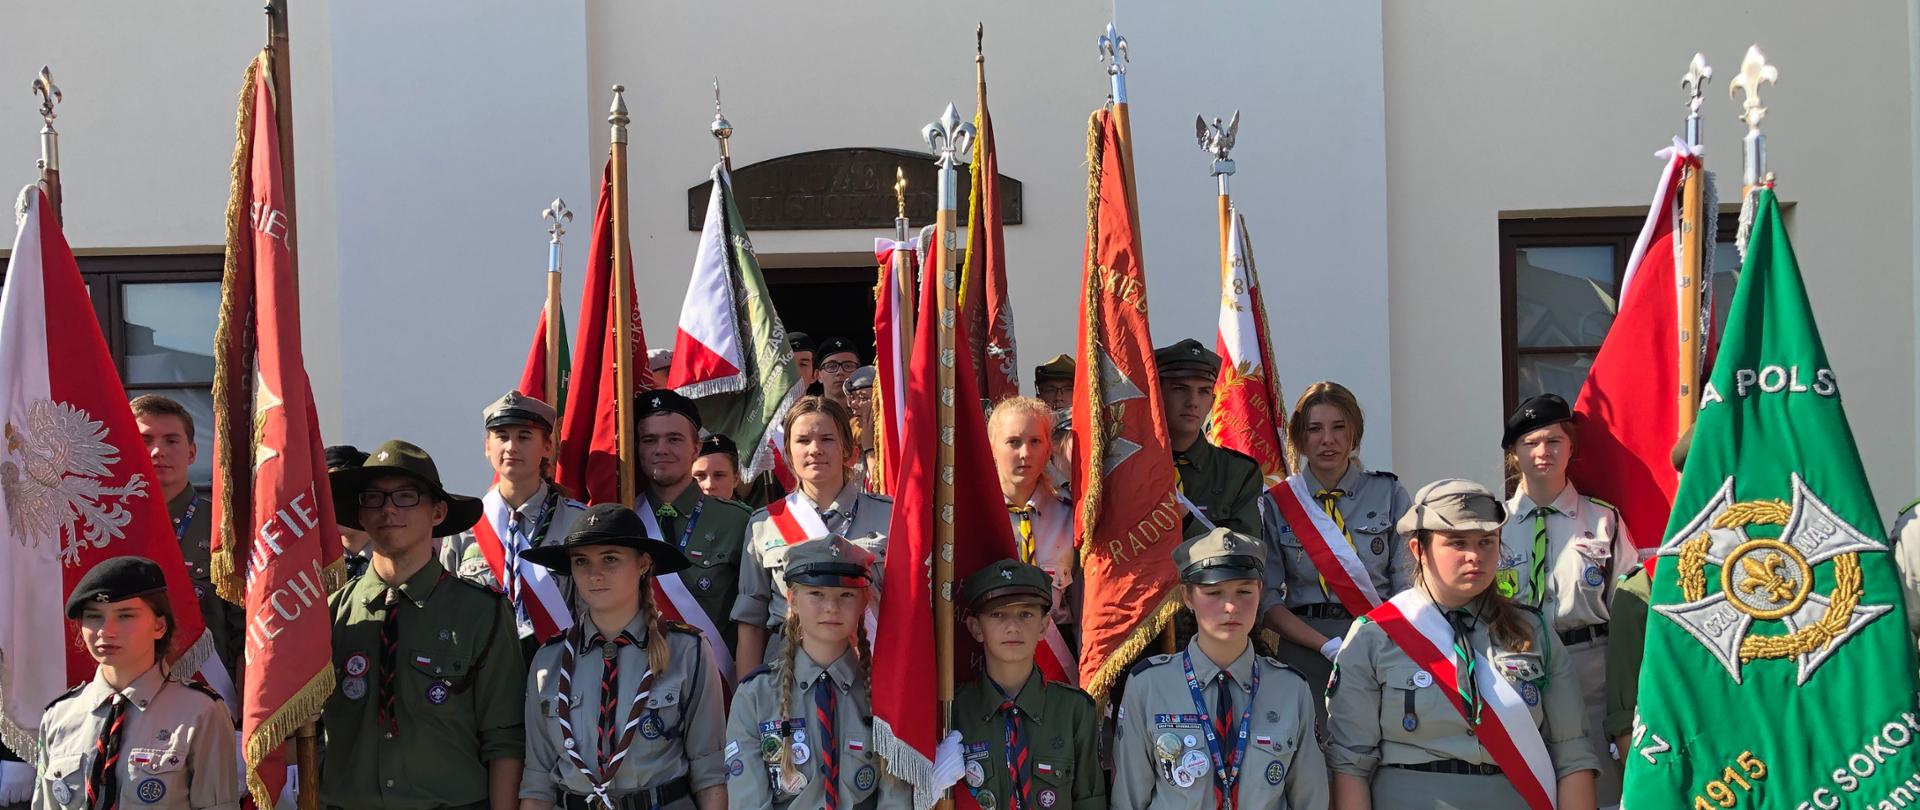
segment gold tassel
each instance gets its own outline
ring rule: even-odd
[[[245,539],[235,528],[251,524],[250,519],[235,519],[235,515],[251,515],[251,503],[241,503],[232,484],[241,475],[248,475],[249,485],[242,490],[251,494],[252,429],[239,433],[228,417],[234,397],[250,396],[250,390],[235,390],[229,383],[234,363],[251,364],[246,348],[253,343],[251,301],[238,301],[235,292],[240,272],[235,251],[249,232],[249,177],[255,84],[266,72],[271,50],[264,50],[246,68],[236,114],[236,145],[230,169],[230,193],[226,213],[226,244],[219,319],[215,338],[216,368],[214,377],[215,453],[215,479],[227,482],[220,492],[223,521],[213,528],[220,538],[211,556],[211,578],[220,597],[235,604],[245,604]],[[249,436],[243,457],[231,438],[239,435]]]

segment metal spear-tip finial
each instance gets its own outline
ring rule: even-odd
[[[896,165],[896,180],[893,186],[897,204],[897,218],[906,219],[905,208],[905,197],[907,185],[907,181],[904,175],[904,166]]]
[[[936,154],[936,164],[945,169],[956,165],[956,155],[970,152],[975,130],[971,124],[961,121],[953,104],[949,103],[940,118],[923,128],[923,138]]]
[[[1109,76],[1126,74],[1126,64],[1129,60],[1127,50],[1127,40],[1118,32],[1114,23],[1109,22],[1103,34],[1099,36],[1097,41],[1100,59],[1107,64]]]
[[[615,143],[627,143],[627,130],[631,120],[624,97],[625,85],[612,85],[613,99],[607,119],[612,128],[612,138]]]
[[[1235,166],[1229,155],[1235,144],[1240,114],[1237,109],[1228,123],[1223,126],[1221,119],[1215,116],[1210,126],[1203,116],[1196,116],[1196,135],[1200,147],[1214,156],[1211,173],[1216,176],[1234,174]]]
[[[1777,82],[1778,72],[1774,66],[1768,64],[1764,55],[1756,44],[1749,48],[1742,62],[1740,70],[1729,83],[1729,98],[1736,97],[1739,91],[1745,90],[1746,94],[1740,119],[1747,124],[1750,131],[1758,131],[1766,112],[1759,95],[1760,85]]]
[[[43,66],[34,80],[32,88],[34,93],[41,97],[40,112],[46,127],[50,130],[56,117],[55,106],[64,99],[61,90],[53,81],[49,66]]]
[[[719,80],[716,77],[713,82],[715,117],[710,126],[710,132],[715,138],[723,143],[733,135],[733,128],[730,122],[723,115]]]
[[[542,219],[551,223],[548,228],[552,243],[556,244],[560,243],[565,232],[565,225],[573,220],[573,214],[561,198],[555,198],[549,206],[542,211]]]

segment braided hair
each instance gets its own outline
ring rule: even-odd
[[[782,627],[782,636],[785,644],[779,676],[779,708],[775,719],[781,736],[785,736],[788,730],[786,726],[796,685],[796,660],[803,634],[800,624],[790,608],[787,618]],[[783,784],[797,773],[793,767],[791,746],[782,745],[779,754],[780,780]]]

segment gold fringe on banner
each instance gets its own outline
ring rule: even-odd
[[[252,736],[246,739],[243,751],[247,765],[246,782],[256,807],[273,808],[279,798],[268,793],[268,787],[259,774],[258,763],[290,742],[296,731],[319,715],[325,702],[336,688],[333,667],[329,664],[318,672],[276,711],[256,728]],[[289,760],[294,754],[290,745],[287,750]]]
[[[252,463],[255,438],[251,423],[254,330],[252,280],[239,277],[252,268],[239,268],[236,251],[250,232],[249,180],[256,82],[269,75],[271,51],[264,49],[247,67],[238,101],[236,119],[236,144],[230,170],[230,191],[226,214],[226,245],[218,325],[215,338],[216,368],[214,379],[214,471],[223,519],[213,529],[218,540],[211,554],[211,578],[220,597],[238,605],[245,605],[245,540],[238,528],[252,521],[235,517],[252,514]],[[249,415],[245,425],[235,424],[235,411]],[[245,301],[236,291],[245,289]]]

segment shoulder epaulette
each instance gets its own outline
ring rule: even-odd
[[[568,631],[560,631],[541,641],[540,646],[542,648],[565,642],[568,636]]]
[[[862,493],[863,496],[876,500],[890,504],[894,501],[890,495],[874,493]]]
[[[730,507],[735,508],[744,513],[750,514],[754,512],[754,508],[746,503],[737,500],[720,498],[715,501],[718,504]]]
[[[1389,471],[1383,470],[1368,469],[1363,471],[1369,475],[1383,477],[1397,481],[1399,476]]]
[[[581,501],[569,497],[563,499],[563,505],[567,508],[583,511],[589,508],[587,504]]]
[[[1600,498],[1589,496],[1583,496],[1590,502],[1618,513],[1619,511],[1618,507]]]
[[[451,580],[495,599],[505,598],[504,592],[490,585],[477,582],[467,578],[455,575],[448,578]]]
[[[773,673],[776,668],[773,664],[763,665],[746,675],[739,683],[739,687],[743,687],[748,683],[761,676]]]
[[[668,620],[663,620],[662,625],[666,630],[676,632],[693,635],[697,637],[703,635],[699,629],[689,624]]]
[[[1216,449],[1231,457],[1237,458],[1255,466],[1256,470],[1259,466],[1259,462],[1251,456],[1237,450],[1231,448],[1216,446]]]
[[[1260,656],[1259,660],[1269,666],[1282,671],[1289,672],[1305,681],[1307,676],[1299,670],[1275,658],[1267,656]]]
[[[47,704],[45,709],[50,709],[55,705],[63,701],[78,694],[91,681],[87,681],[73,686],[59,695]]]
[[[1088,707],[1094,707],[1095,703],[1090,694],[1072,684],[1064,682],[1048,681],[1046,684],[1048,689],[1061,691],[1085,701]]]
[[[1143,659],[1136,663],[1130,670],[1130,675],[1136,675],[1154,666],[1167,663],[1174,657],[1170,654],[1156,654]]]
[[[185,686],[206,696],[217,702],[224,702],[224,697],[218,692],[203,682],[196,680],[189,679],[180,682]]]

